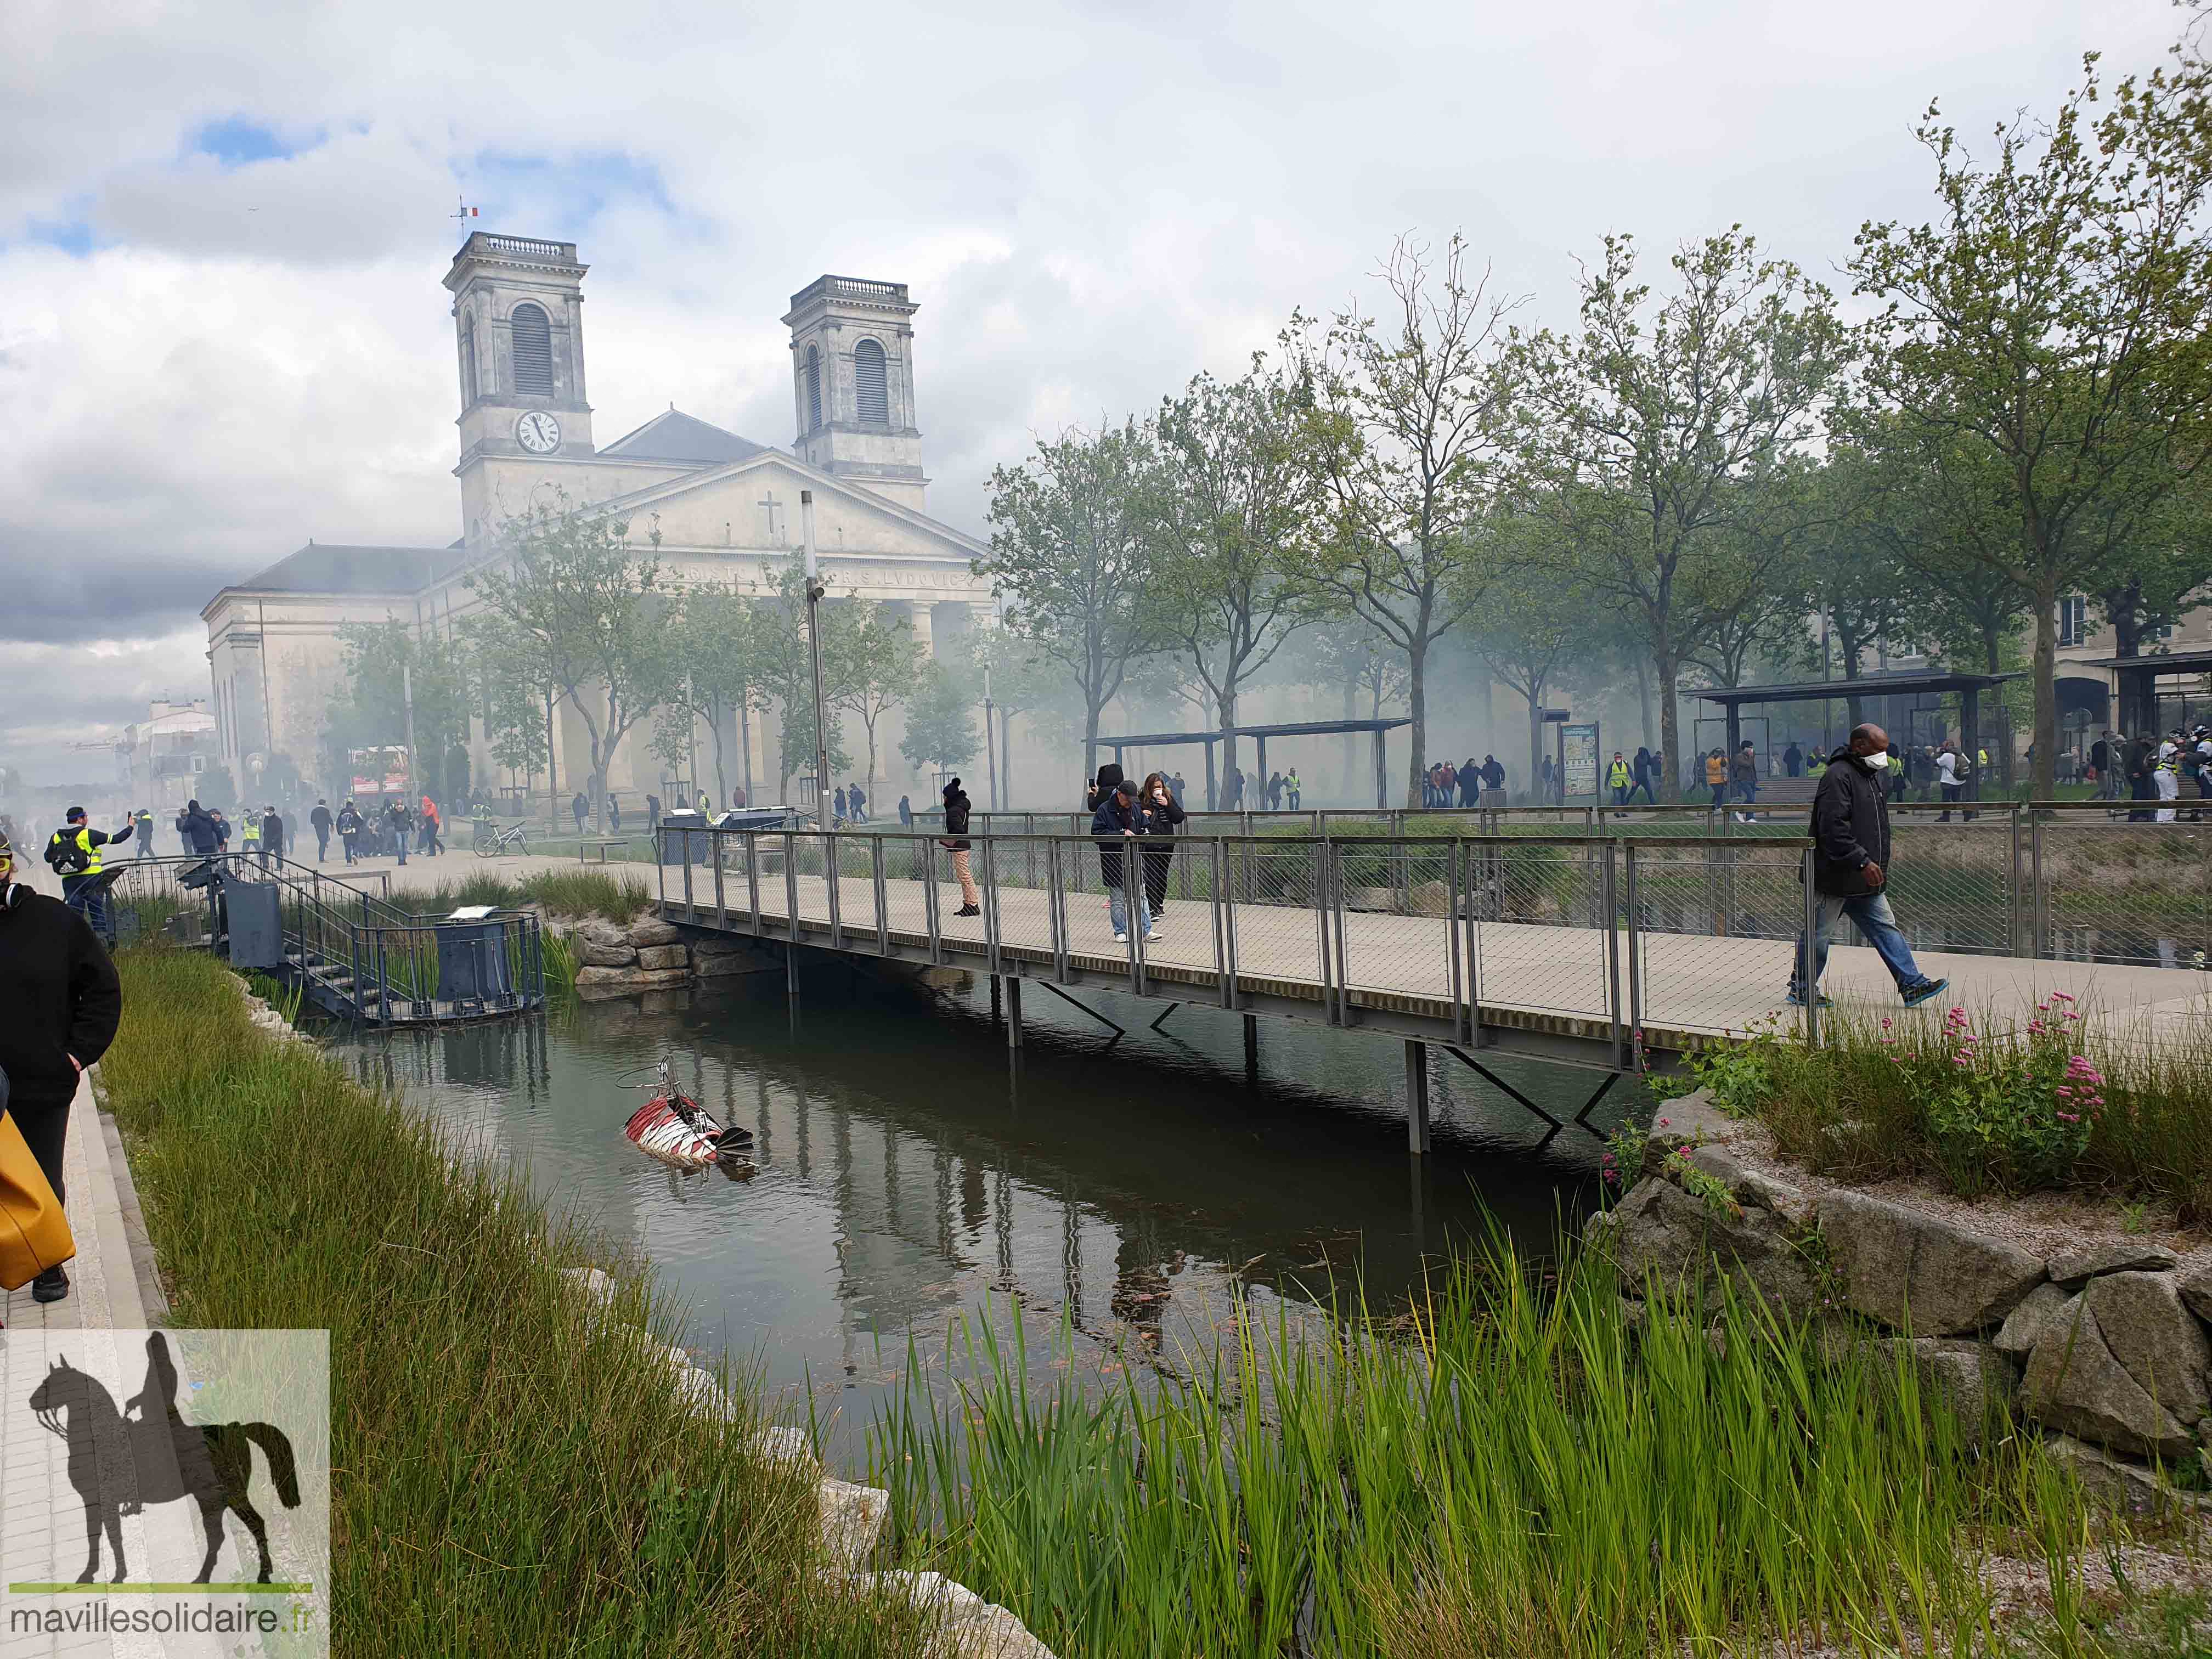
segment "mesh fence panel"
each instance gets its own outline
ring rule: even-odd
[[[1609,1011],[1604,935],[1597,927],[1603,886],[1599,848],[1585,842],[1522,846],[1488,842],[1473,846],[1469,900],[1474,919],[1476,982],[1483,1002],[1565,1012],[1603,1014]]]
[[[1943,821],[1940,813],[1918,807],[1892,806],[1892,849],[1886,886],[1898,924],[1915,949],[1990,954],[2027,949],[2025,921],[2016,941],[2014,933],[2016,902],[2013,824],[2010,814],[2002,811]]]
[[[1444,998],[1450,994],[1451,915],[1454,903],[1454,842],[1338,842],[1334,848],[1343,939],[1341,969],[1348,987]],[[1419,820],[1423,828],[1435,814],[1423,814]]]
[[[1757,1017],[1782,1008],[1803,913],[1802,843],[1746,839],[1730,844],[1674,848],[1638,844],[1634,859],[1634,945],[1640,1019],[1649,1026],[1738,1030]]]
[[[1319,985],[1322,979],[1319,904],[1322,889],[1320,842],[1233,842],[1225,845],[1225,884],[1234,905],[1237,963],[1240,974]]]
[[[1049,861],[1045,845],[1034,836],[995,837],[991,844],[989,862],[999,937],[1002,947],[1012,946],[1048,953],[1052,947],[1051,895],[1046,890],[1042,879]]]
[[[2039,896],[2045,951],[2057,957],[2186,968],[2203,966],[2211,946],[2212,824],[2181,819],[2163,825],[2102,812],[2067,814],[2035,826],[2040,868],[2033,872],[2039,892],[2030,896],[2031,916]]]

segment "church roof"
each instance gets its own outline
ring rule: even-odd
[[[445,549],[311,544],[238,585],[247,591],[343,593],[414,593],[429,584],[441,569],[452,562]]]
[[[726,464],[764,453],[766,447],[672,408],[598,452],[599,455],[702,465]]]

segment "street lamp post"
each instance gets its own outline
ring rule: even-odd
[[[1002,810],[999,799],[998,772],[995,750],[993,744],[993,716],[994,706],[991,690],[991,671],[988,663],[983,669],[983,686],[986,721],[985,740],[988,775],[988,793],[993,811]]]
[[[805,582],[817,741],[815,759],[817,794],[817,824],[825,829],[830,825],[830,781],[828,775],[823,682],[818,627],[818,605],[825,590],[818,577],[811,489],[801,489]]]

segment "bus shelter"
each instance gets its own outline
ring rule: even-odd
[[[1387,810],[1391,805],[1385,750],[1386,732],[1411,724],[1409,717],[1243,726],[1234,731],[1231,745],[1221,758],[1222,772],[1235,765],[1234,742],[1250,738],[1256,745],[1255,770],[1262,789],[1267,775],[1267,742],[1272,738],[1370,735],[1377,806]],[[1112,750],[1115,764],[1121,765],[1126,750],[1200,744],[1205,747],[1206,802],[1212,811],[1218,801],[1215,745],[1224,740],[1224,733],[1216,731],[1103,735],[1097,739],[1099,747]]]
[[[1915,698],[1956,694],[1960,701],[1960,746],[1970,757],[1978,753],[1981,734],[1981,696],[1984,691],[2022,675],[2016,672],[1998,673],[1928,671],[1880,673],[1845,680],[1708,688],[1693,694],[1702,701],[1722,707],[1727,723],[1727,755],[1732,759],[1741,749],[1744,706],[1856,701],[1903,697]],[[1977,764],[1969,772],[1966,799],[1979,799],[1983,769]]]

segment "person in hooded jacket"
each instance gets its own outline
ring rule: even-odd
[[[359,859],[359,838],[365,826],[363,819],[352,798],[345,798],[335,820],[335,826],[340,836],[346,865],[354,865]]]
[[[1186,821],[1187,813],[1175,799],[1164,775],[1155,770],[1145,779],[1139,799],[1151,815],[1143,852],[1145,885],[1151,918],[1156,920],[1164,914],[1166,890],[1175,852],[1174,841],[1177,827]]]
[[[317,863],[321,864],[325,860],[334,824],[334,817],[324,798],[319,797],[310,816],[310,824],[316,836],[318,843]]]
[[[1808,996],[1819,996],[1821,1007],[1832,1001],[1818,989],[1836,919],[1848,915],[1863,938],[1878,952],[1908,1007],[1923,1004],[1948,988],[1948,980],[1931,980],[1920,971],[1891,910],[1885,891],[1889,879],[1891,832],[1886,790],[1887,735],[1881,726],[1866,722],[1853,729],[1849,742],[1832,754],[1817,787],[1811,818],[1814,902],[1808,975],[1806,968],[1808,942],[1801,933],[1786,999],[1792,1006],[1802,1006]]]
[[[189,800],[185,810],[178,815],[174,825],[191,855],[203,858],[213,855],[217,851],[218,837],[216,823],[197,799]]]
[[[961,886],[963,903],[955,915],[964,918],[981,915],[980,896],[972,878],[970,842],[967,838],[972,803],[957,775],[945,787],[942,795],[945,835],[941,843],[950,853],[952,869]]]
[[[1100,806],[1111,798],[1115,789],[1124,780],[1124,770],[1119,763],[1103,763],[1097,769],[1095,780],[1087,788],[1084,808],[1086,814],[1095,815]]]

